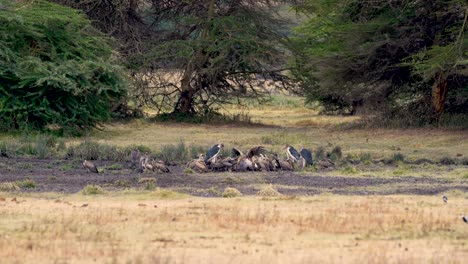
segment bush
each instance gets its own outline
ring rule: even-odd
[[[182,141],[175,145],[171,144],[167,145],[163,145],[161,151],[156,154],[157,158],[167,162],[185,162],[189,159],[190,155],[189,150],[183,141]]]
[[[326,152],[324,147],[320,146],[316,149],[315,154],[315,160],[320,160],[324,158],[326,158]]]
[[[222,194],[222,196],[228,198],[242,196],[242,194],[239,190],[235,188],[227,187]]]
[[[16,183],[8,182],[2,182],[4,183],[0,183],[0,191],[4,192],[8,192],[19,191],[20,189],[20,188]]]
[[[90,21],[82,14],[76,10],[42,0],[32,1],[14,1],[0,0],[1,7],[0,12],[0,36],[0,85],[0,117],[1,129],[40,130],[58,130],[69,132],[78,131],[95,126],[111,117],[111,109],[125,97],[126,84],[122,68],[116,62],[116,58],[110,46],[106,42],[104,36],[92,27]]]
[[[372,155],[369,153],[361,153],[359,156],[360,161],[365,164],[368,165],[372,163]]]
[[[119,161],[123,161],[127,158],[130,153],[130,149],[123,149],[103,144],[100,144],[96,142],[89,141],[85,141],[76,146],[70,146],[67,151],[66,158],[76,158],[82,160],[86,159],[87,160],[104,160]]]
[[[33,189],[36,188],[36,184],[33,180],[28,179],[21,181],[17,181],[16,184],[21,188]]]
[[[342,158],[342,150],[340,146],[335,146],[332,150],[330,154],[330,159],[333,161],[341,160]]]
[[[405,156],[401,153],[397,152],[399,153],[395,153],[392,158],[392,160],[394,163],[403,162],[405,161]]]
[[[267,185],[269,186],[266,186],[258,192],[257,193],[258,196],[267,197],[277,197],[283,195],[277,191],[272,185]]]
[[[88,185],[84,187],[81,192],[84,195],[95,195],[104,194],[104,190],[99,186],[95,185]]]

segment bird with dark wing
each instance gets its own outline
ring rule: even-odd
[[[234,147],[233,147],[231,151],[232,155],[234,158],[237,157],[245,155],[238,149]]]
[[[215,163],[216,161],[216,160],[221,153],[224,147],[223,143],[214,145],[209,149],[205,158],[205,163],[209,164],[210,163]]]
[[[98,170],[96,166],[93,162],[86,160],[84,160],[84,162],[82,164],[85,169],[86,169],[90,172],[94,173],[98,173]]]
[[[286,144],[284,148],[286,150],[287,158],[287,159],[292,161],[293,162],[298,162],[301,156],[299,152],[293,147],[288,144]]]
[[[309,150],[302,147],[301,146],[300,153],[301,157],[302,155],[303,161],[303,167],[310,166],[314,165],[313,164],[312,152]]]
[[[462,220],[466,223],[468,223],[468,217],[466,216],[462,216]]]
[[[247,154],[239,156],[237,159],[237,164],[235,164],[234,169],[234,170],[239,171],[252,171],[259,170],[260,168],[258,163],[257,162],[257,158],[254,159],[254,157],[257,157],[266,152],[263,146],[258,146],[250,149],[247,153]],[[242,152],[236,149],[239,154],[242,154]]]
[[[443,195],[442,198],[445,204],[446,203],[448,202],[448,197],[445,195]]]

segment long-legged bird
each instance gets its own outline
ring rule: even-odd
[[[300,155],[298,151],[293,147],[288,144],[286,144],[284,148],[286,150],[287,158],[287,159],[292,161],[293,162],[298,162],[301,156]]]
[[[209,149],[205,158],[205,163],[215,163],[217,159],[224,147],[223,143],[214,145]]]
[[[301,147],[300,151],[300,155],[302,156],[304,164],[303,163],[303,167],[310,166],[314,165],[313,164],[313,160],[311,151],[302,147]]]

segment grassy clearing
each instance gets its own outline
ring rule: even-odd
[[[83,138],[58,139],[50,136],[36,135],[31,136],[23,135],[0,134],[0,153],[5,153],[11,156],[20,155],[43,157],[52,157],[122,161],[127,158],[132,149],[138,149],[142,152],[148,152],[160,159],[179,162],[184,161],[203,153],[212,145],[221,142],[228,148],[235,146],[245,150],[253,146],[260,145],[283,154],[282,146],[287,143],[298,147],[303,146],[312,150],[316,156],[332,152],[332,159],[353,156],[369,164],[374,160],[385,159],[412,161],[423,158],[446,164],[468,164],[468,132],[463,130],[407,129],[360,129],[350,130],[340,129],[340,124],[347,124],[354,121],[359,117],[341,116],[322,116],[315,110],[304,107],[301,98],[274,94],[270,103],[259,105],[254,101],[249,102],[244,106],[228,106],[224,111],[228,114],[234,115],[242,112],[255,122],[264,125],[244,125],[226,124],[211,125],[176,123],[161,123],[144,120],[135,120],[130,122],[108,124],[101,130],[93,131]]]
[[[146,263],[150,262],[205,263],[306,263],[316,262],[325,263],[360,263],[364,262],[381,263],[461,263],[468,258],[468,229],[459,216],[466,212],[468,198],[462,194],[449,193],[449,203],[445,205],[440,197],[416,196],[346,196],[324,195],[308,197],[272,197],[268,199],[249,197],[226,199],[208,199],[189,197],[163,198],[158,191],[141,194],[132,192],[94,196],[47,194],[40,195],[34,194],[17,197],[16,202],[11,201],[13,197],[1,193],[0,210],[0,228],[2,235],[0,242],[0,258],[7,262],[85,262]]]

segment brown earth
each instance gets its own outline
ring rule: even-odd
[[[104,168],[104,172],[99,174],[90,173],[81,167],[81,161],[61,160],[45,160],[26,158],[0,158],[0,182],[13,182],[28,179],[32,180],[36,183],[36,187],[31,189],[24,188],[20,191],[31,192],[52,192],[73,193],[78,192],[85,186],[89,184],[99,185],[108,190],[117,190],[131,187],[142,188],[142,184],[138,183],[139,179],[143,177],[156,177],[157,187],[168,188],[180,192],[198,196],[221,196],[225,187],[234,187],[247,195],[253,195],[265,185],[274,184],[280,193],[288,195],[312,195],[326,192],[345,195],[404,194],[431,195],[453,190],[468,192],[468,180],[457,180],[434,177],[378,177],[378,175],[370,177],[342,176],[324,176],[320,171],[312,173],[296,172],[250,172],[246,173],[234,172],[208,173],[204,174],[190,173],[184,173],[184,166],[170,166],[171,172],[167,174],[152,172],[139,173],[128,168],[128,164],[121,164],[123,168],[111,168],[117,162],[95,162],[100,168]]]

